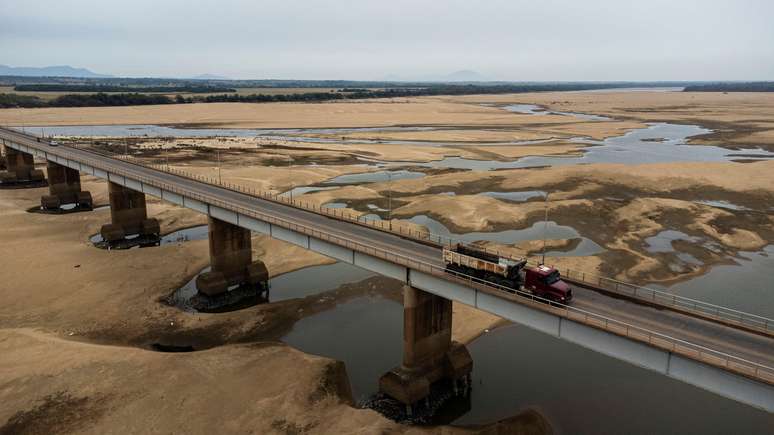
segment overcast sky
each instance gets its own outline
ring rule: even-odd
[[[601,0],[595,1],[505,0],[119,0],[0,0],[0,64],[15,66],[41,66],[66,64],[112,75],[183,77],[207,73],[237,78],[338,79],[433,78],[461,70],[474,70],[491,80],[774,80],[774,0]]]

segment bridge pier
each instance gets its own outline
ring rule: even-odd
[[[472,367],[472,359],[466,347],[451,340],[452,312],[452,301],[407,285],[403,287],[404,299],[404,348],[402,365],[383,375],[379,382],[381,391],[406,405],[410,409],[412,405],[429,396],[431,385],[442,380],[451,381],[455,394],[460,381],[464,381],[463,388],[467,388]]]
[[[109,181],[108,185],[111,216],[111,223],[103,225],[100,231],[103,241],[111,245],[122,242],[132,235],[138,235],[138,245],[159,244],[160,226],[155,218],[148,219],[146,205],[145,194]]]
[[[252,290],[256,290],[260,293],[267,289],[268,273],[264,262],[252,260],[252,247],[250,230],[210,217],[209,222],[209,232],[208,236],[210,253],[211,271],[200,274],[197,278],[196,283],[198,291],[208,297],[214,297],[226,294],[231,286],[249,286]]]
[[[61,205],[68,204],[76,204],[79,208],[91,210],[93,206],[92,198],[90,192],[81,190],[80,177],[79,171],[48,160],[47,165],[47,169],[49,184],[49,195],[46,195],[41,198],[41,205],[43,209],[50,210],[54,210],[59,209]]]
[[[37,182],[41,182],[45,180],[43,172],[34,168],[34,158],[32,154],[19,151],[9,147],[5,147],[5,159],[6,171],[0,174],[0,183],[9,184]]]

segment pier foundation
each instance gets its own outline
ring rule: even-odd
[[[0,174],[0,182],[10,184],[18,183],[41,182],[45,180],[43,172],[34,168],[34,158],[32,154],[19,151],[9,147],[5,147],[5,159],[6,171]]]
[[[49,185],[49,195],[46,195],[41,198],[41,205],[43,209],[50,210],[55,210],[66,204],[75,204],[82,209],[92,209],[93,203],[90,192],[81,190],[80,177],[79,171],[50,161],[47,164],[47,169]]]
[[[472,369],[472,359],[466,347],[451,340],[452,312],[452,301],[406,285],[403,289],[404,297],[404,345],[402,365],[385,374],[380,378],[379,385],[382,392],[410,407],[414,404],[430,395],[430,388],[434,383],[444,380],[451,381],[455,393],[460,382],[465,389],[469,383],[469,375]]]
[[[225,294],[232,286],[251,286],[261,291],[267,288],[268,273],[264,262],[252,260],[251,232],[244,228],[210,217],[209,222],[209,242],[211,270],[198,276],[196,283],[199,292],[211,297]]]
[[[108,185],[111,216],[111,223],[102,226],[100,233],[104,241],[111,245],[126,240],[128,236],[137,235],[140,240],[137,244],[159,244],[160,225],[156,219],[147,217],[145,194],[109,181]]]

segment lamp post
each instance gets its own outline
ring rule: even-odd
[[[392,197],[391,176],[391,172],[387,171],[388,179],[388,214],[389,226],[391,232],[392,230]]]
[[[546,244],[547,232],[548,220],[547,222],[548,214],[548,203],[549,193],[545,194],[544,206],[545,210],[544,215],[544,227],[543,236],[542,257],[541,264],[545,264]]]
[[[290,186],[289,195],[290,201],[292,204],[293,198],[293,188],[292,167],[292,159],[291,157],[288,153],[286,156],[288,159],[288,163],[289,179]]]
[[[221,167],[220,150],[221,149],[217,149],[216,154],[217,152],[217,164],[218,184],[222,185]]]

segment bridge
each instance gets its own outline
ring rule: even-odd
[[[404,356],[402,365],[380,378],[381,390],[410,406],[429,395],[429,385],[442,379],[451,380],[455,387],[468,381],[472,362],[465,346],[451,341],[452,301],[456,301],[601,353],[767,411],[774,412],[774,320],[578,271],[560,270],[573,287],[574,299],[570,305],[553,304],[527,293],[514,294],[494,284],[445,270],[441,253],[442,247],[456,241],[389,222],[364,220],[341,210],[323,208],[269,192],[258,191],[189,174],[160,165],[137,162],[127,156],[108,155],[76,146],[54,146],[42,139],[8,129],[0,129],[0,139],[5,147],[8,173],[0,181],[17,183],[41,181],[30,166],[34,156],[47,161],[50,193],[44,203],[59,203],[50,196],[62,195],[62,202],[91,202],[90,196],[80,190],[77,174],[84,173],[109,181],[111,223],[102,228],[103,237],[159,233],[158,224],[146,216],[144,195],[150,195],[207,215],[210,220],[210,252],[214,275],[201,280],[208,294],[217,295],[236,282],[254,282],[266,273],[249,256],[250,231],[261,233],[403,282],[404,286]]]

